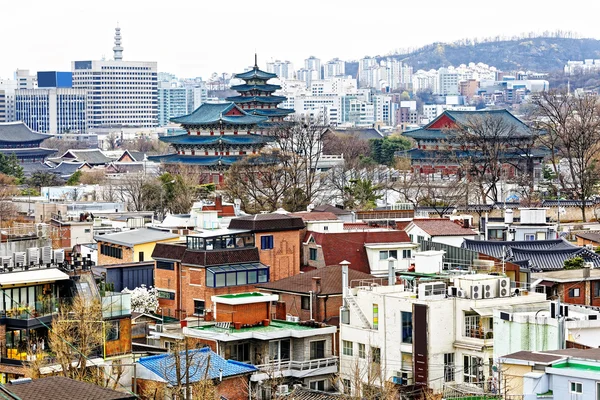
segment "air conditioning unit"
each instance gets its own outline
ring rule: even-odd
[[[64,249],[56,249],[58,250],[54,250],[54,260],[55,264],[63,264],[63,263],[65,260],[65,254]]]
[[[443,265],[443,270],[450,270],[452,268],[452,264],[449,262],[444,262]]]
[[[278,385],[277,388],[277,393],[280,394],[287,394],[289,390],[289,385]]]
[[[0,267],[4,268],[5,267],[12,267],[12,257],[0,257]]]
[[[487,282],[482,285],[483,291],[483,298],[487,299],[495,297],[494,294],[495,285],[492,285],[492,282]]]
[[[459,289],[455,286],[449,286],[447,290],[447,295],[450,297],[456,297]]]
[[[473,285],[472,287],[471,285],[470,298],[474,300],[479,300],[483,298],[483,289],[481,285]]]
[[[27,257],[28,261],[27,261],[29,265],[39,265],[40,261],[40,252],[39,248],[35,247],[33,248],[28,248],[27,251]]]
[[[45,246],[41,248],[41,260],[42,264],[50,264],[52,259],[52,247],[50,246]]]
[[[418,285],[417,289],[418,297],[421,298],[445,298],[447,291],[445,283],[441,282],[430,282],[426,283],[422,283]]]
[[[467,293],[466,291],[462,289],[458,289],[457,292],[457,297],[460,298],[465,298],[467,297]]]
[[[402,375],[402,379],[405,385],[412,385],[413,383],[413,372],[411,371],[401,371]]]
[[[42,223],[38,223],[37,225],[36,223],[36,229],[37,237],[40,238],[46,238],[47,236],[47,225]]]
[[[159,333],[163,333],[164,331],[164,325],[162,324],[155,324],[155,331]]]
[[[510,278],[500,278],[498,282],[498,297],[510,297],[511,292],[510,291]]]
[[[521,294],[522,290],[521,288],[511,288],[511,295],[514,296],[519,296]]]
[[[14,266],[17,267],[19,266],[22,267],[26,264],[26,253],[24,252],[15,252],[14,255]]]
[[[286,321],[291,322],[299,322],[300,320],[301,319],[297,316],[289,315],[290,314],[286,315]]]

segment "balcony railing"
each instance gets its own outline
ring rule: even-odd
[[[330,367],[337,367],[338,363],[338,357],[328,357],[330,358],[313,359],[315,360],[297,361],[293,360],[285,361],[273,361],[269,363],[258,365],[255,366],[262,372],[279,372],[287,370],[300,371],[307,371]]]
[[[54,298],[51,298],[46,300],[35,302],[27,306],[21,307],[17,307],[3,311],[0,311],[0,318],[6,318],[26,320],[27,319],[38,318],[52,315],[58,311],[59,303],[58,299]]]
[[[111,318],[123,316],[131,314],[131,293],[124,293],[106,292],[102,299],[102,312],[103,318]]]

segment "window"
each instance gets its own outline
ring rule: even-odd
[[[261,237],[261,250],[266,250],[273,249],[273,236],[271,235],[266,235]]]
[[[412,312],[403,312],[401,313],[402,325],[401,329],[402,335],[402,343],[412,343]]]
[[[371,362],[376,364],[380,364],[381,362],[381,352],[380,348],[376,347],[371,347]]]
[[[569,289],[569,297],[573,298],[578,297],[580,297],[580,289],[578,288],[573,288]]]
[[[570,382],[570,392],[576,394],[582,394],[582,383],[580,382]]]
[[[413,242],[414,242],[414,236],[415,235],[411,234],[409,236],[410,241]]]
[[[343,351],[343,355],[349,356],[353,356],[353,342],[344,340],[342,342]]]
[[[157,269],[170,270],[174,270],[174,263],[172,262],[161,261],[157,261],[156,263],[156,267]]]
[[[420,243],[423,241],[424,241],[424,237],[419,235],[417,237],[417,242]]]
[[[310,297],[308,296],[302,296],[301,299],[301,309],[304,310],[310,310]]]
[[[205,301],[203,300],[194,300],[194,315],[200,316],[204,316],[205,310]]]
[[[250,343],[246,342],[247,343],[237,343],[228,345],[225,349],[225,358],[230,359],[241,362],[250,362]]]
[[[483,339],[483,329],[480,323],[480,315],[465,315],[465,337]]]
[[[344,379],[342,380],[343,388],[343,393],[348,395],[351,394],[351,381],[348,379]]]
[[[325,382],[324,380],[320,380],[318,381],[311,381],[309,384],[310,389],[315,390],[324,391],[325,389]]]
[[[290,358],[290,339],[284,340],[277,340],[269,342],[269,359],[271,360],[284,361],[288,361]]]
[[[312,262],[313,261],[317,260],[317,249],[315,248],[310,248],[309,251],[309,258]]]
[[[504,238],[504,230],[502,229],[489,229],[488,232],[488,239],[491,240],[503,240]]]
[[[402,256],[404,259],[411,258],[412,254],[411,255],[411,251],[410,249],[408,250],[403,250],[402,252],[403,256]]]
[[[447,353],[445,354],[444,355],[444,382],[453,382],[455,379],[455,372],[454,353]]]
[[[143,262],[144,260],[144,252],[139,252],[138,255],[138,260],[139,262]]]
[[[105,244],[101,244],[100,246],[100,250],[101,254],[110,257],[115,258],[122,259],[122,248],[110,245]]]
[[[325,340],[321,340],[319,341],[314,341],[310,342],[310,359],[320,359],[325,358]]]
[[[173,292],[161,290],[158,290],[158,298],[161,299],[171,300],[175,300],[175,293]]]
[[[361,343],[358,343],[358,354],[359,358],[365,359],[366,357],[366,355],[365,344]]]
[[[594,297],[600,297],[600,281],[596,281],[594,284]]]
[[[483,364],[482,359],[478,357],[465,355],[464,357],[463,374],[463,378],[465,383],[476,383],[480,381],[480,377],[482,380],[484,376],[480,376],[480,365],[482,368]]]
[[[105,324],[105,333],[106,341],[114,341],[119,339],[119,331],[120,327],[119,320],[114,320],[116,321],[107,321]]]
[[[379,252],[380,260],[386,260],[390,258],[391,257],[395,257],[393,258],[397,259],[397,250],[384,250],[386,251],[381,251]]]
[[[524,237],[525,237],[525,241],[534,241],[535,239],[535,234],[525,234]]]
[[[378,314],[378,304],[373,304],[373,329],[377,330],[378,328],[378,319],[379,321]]]

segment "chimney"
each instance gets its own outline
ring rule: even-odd
[[[319,294],[321,291],[321,277],[313,277],[312,280],[312,290],[313,294]]]
[[[215,198],[214,202],[215,204],[215,209],[218,210],[222,210],[222,197],[219,195],[218,194]]]
[[[343,260],[340,264],[342,267],[342,294],[343,298],[346,298],[348,294],[349,285],[348,278],[348,267],[350,264],[350,262]]]
[[[388,285],[390,286],[394,286],[396,282],[395,261],[397,260],[393,257],[389,257],[388,260]]]
[[[583,268],[583,279],[587,279],[590,278],[590,271],[593,266],[593,263],[587,262],[585,262]]]

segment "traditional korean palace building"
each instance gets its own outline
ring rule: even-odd
[[[268,84],[267,81],[273,78],[277,78],[276,74],[263,71],[258,68],[255,56],[255,64],[252,70],[243,73],[237,74],[233,77],[246,81],[244,84],[231,86],[230,88],[239,92],[238,96],[229,97],[225,100],[234,102],[242,109],[249,114],[268,117],[270,122],[281,122],[286,117],[295,111],[292,109],[279,108],[278,105],[286,100],[286,97],[272,95],[275,91],[281,89],[281,86],[273,84]]]
[[[262,71],[255,65],[253,69],[245,73],[237,74],[236,78],[242,79],[247,83],[231,87],[240,93],[240,95],[228,98],[226,103],[204,103],[190,114],[170,119],[172,122],[179,123],[186,132],[182,134],[162,136],[158,139],[169,144],[175,151],[171,154],[149,157],[150,160],[159,161],[167,165],[181,164],[194,165],[206,172],[203,177],[204,182],[222,183],[223,172],[234,163],[250,155],[258,155],[263,147],[274,139],[269,133],[269,129],[273,124],[281,121],[294,110],[278,108],[278,104],[287,99],[282,96],[273,96],[272,92],[281,88],[280,86],[265,83],[270,79],[278,76]],[[257,158],[256,163],[269,162],[266,157]]]
[[[18,122],[0,123],[0,154],[8,156],[14,154],[21,164],[43,163],[49,155],[54,154],[56,150],[41,147],[42,142],[53,136],[32,131],[27,125],[20,121]]]
[[[505,151],[501,155],[503,166],[507,178],[513,177],[518,169],[533,174],[535,180],[541,178],[542,161],[547,153],[544,149],[536,148],[528,150],[523,150],[526,146],[519,146],[530,141],[532,133],[527,125],[506,110],[454,111],[447,110],[430,123],[422,128],[404,132],[403,135],[416,141],[417,147],[400,154],[409,157],[411,161],[411,169],[413,173],[429,174],[440,173],[444,175],[451,175],[460,173],[460,160],[470,157],[477,157],[476,150],[463,143],[456,143],[453,137],[461,126],[464,127],[486,118],[501,118],[502,132],[511,137],[502,138],[502,143],[507,143]]]

